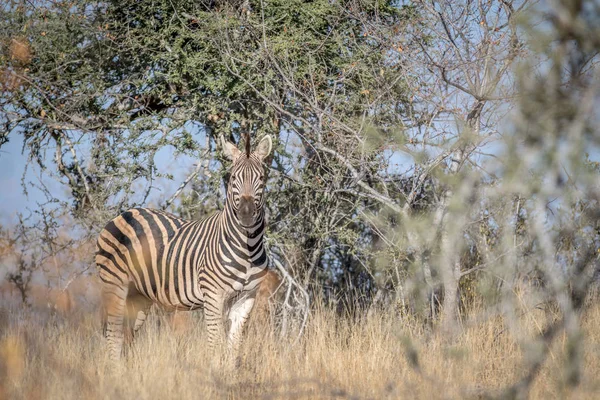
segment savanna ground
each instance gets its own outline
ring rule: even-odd
[[[414,318],[383,311],[357,317],[340,316],[327,306],[314,305],[304,333],[298,342],[295,334],[280,338],[273,322],[253,322],[249,327],[243,349],[243,362],[235,372],[209,369],[203,323],[195,317],[182,324],[156,314],[152,315],[128,352],[127,360],[115,370],[108,360],[97,312],[76,312],[67,317],[59,315],[49,316],[20,307],[3,309],[0,327],[0,398],[29,399],[135,398],[142,399],[177,398],[189,399],[208,398],[351,398],[355,399],[414,398],[478,398],[497,395],[524,375],[528,365],[528,353],[536,346],[534,338],[559,315],[550,311],[523,305],[516,324],[510,324],[500,315],[482,320],[482,310],[471,310],[472,318],[464,317],[461,329],[452,340]],[[581,316],[584,350],[580,384],[573,389],[566,384],[564,364],[569,347],[562,332],[553,342],[546,359],[529,392],[530,399],[560,398],[591,399],[600,396],[600,306],[595,296]]]

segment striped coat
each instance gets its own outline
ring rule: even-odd
[[[255,151],[251,152],[247,141],[246,152],[242,153],[231,143],[222,141],[224,153],[232,162],[224,209],[201,221],[188,221],[162,211],[140,208],[128,210],[108,223],[98,236],[96,261],[103,286],[102,290],[104,327],[111,359],[120,358],[126,331],[133,335],[143,325],[151,305],[155,303],[167,309],[190,310],[203,308],[208,331],[209,346],[214,350],[226,342],[233,356],[238,350],[244,325],[253,307],[256,292],[267,271],[267,255],[262,243],[265,229],[263,189],[265,181],[263,161],[271,151],[271,140],[268,135],[260,142]]]

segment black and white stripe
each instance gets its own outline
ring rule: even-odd
[[[213,349],[226,340],[234,354],[239,345],[244,324],[253,306],[256,291],[266,273],[267,257],[263,244],[265,227],[263,190],[265,182],[263,161],[271,151],[271,139],[267,135],[251,154],[248,147],[243,154],[232,143],[221,141],[225,155],[233,161],[224,209],[201,221],[188,221],[162,211],[140,208],[128,210],[109,222],[101,232],[97,242],[96,260],[102,285],[104,327],[112,360],[120,358],[124,336],[124,323],[133,334],[143,325],[150,307],[154,302],[167,309],[192,310],[203,307],[208,331],[209,344]]]

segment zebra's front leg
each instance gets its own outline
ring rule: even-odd
[[[205,300],[204,309],[205,322],[208,335],[208,343],[210,352],[211,362],[212,365],[218,364],[223,355],[225,337],[224,314],[224,302],[215,299],[209,298]]]
[[[227,341],[229,356],[237,365],[239,361],[239,351],[245,324],[249,317],[255,302],[255,293],[251,294],[247,294],[236,300],[230,308],[227,316],[229,328],[227,335]]]

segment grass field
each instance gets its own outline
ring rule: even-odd
[[[484,392],[493,395],[522,376],[527,365],[527,355],[533,339],[553,316],[536,309],[524,311],[516,326],[508,327],[499,315],[480,323],[466,323],[453,340],[425,330],[423,324],[411,319],[382,313],[354,320],[339,316],[326,307],[314,307],[303,338],[294,345],[294,337],[280,338],[268,324],[255,324],[250,327],[243,348],[243,362],[236,371],[211,370],[208,364],[202,323],[158,323],[159,316],[151,317],[131,348],[127,360],[115,369],[108,361],[97,313],[75,314],[67,318],[59,316],[49,317],[21,309],[4,309],[0,314],[0,399],[84,399],[107,398],[164,399],[253,398],[277,399],[300,398],[304,399],[337,398],[371,399],[422,398],[431,399],[454,398],[479,398]],[[549,355],[531,389],[530,398],[541,399],[556,398],[593,399],[600,395],[600,305],[593,305],[582,316],[584,355],[581,383],[575,389],[565,386],[564,365],[567,343],[562,332],[553,343]]]

